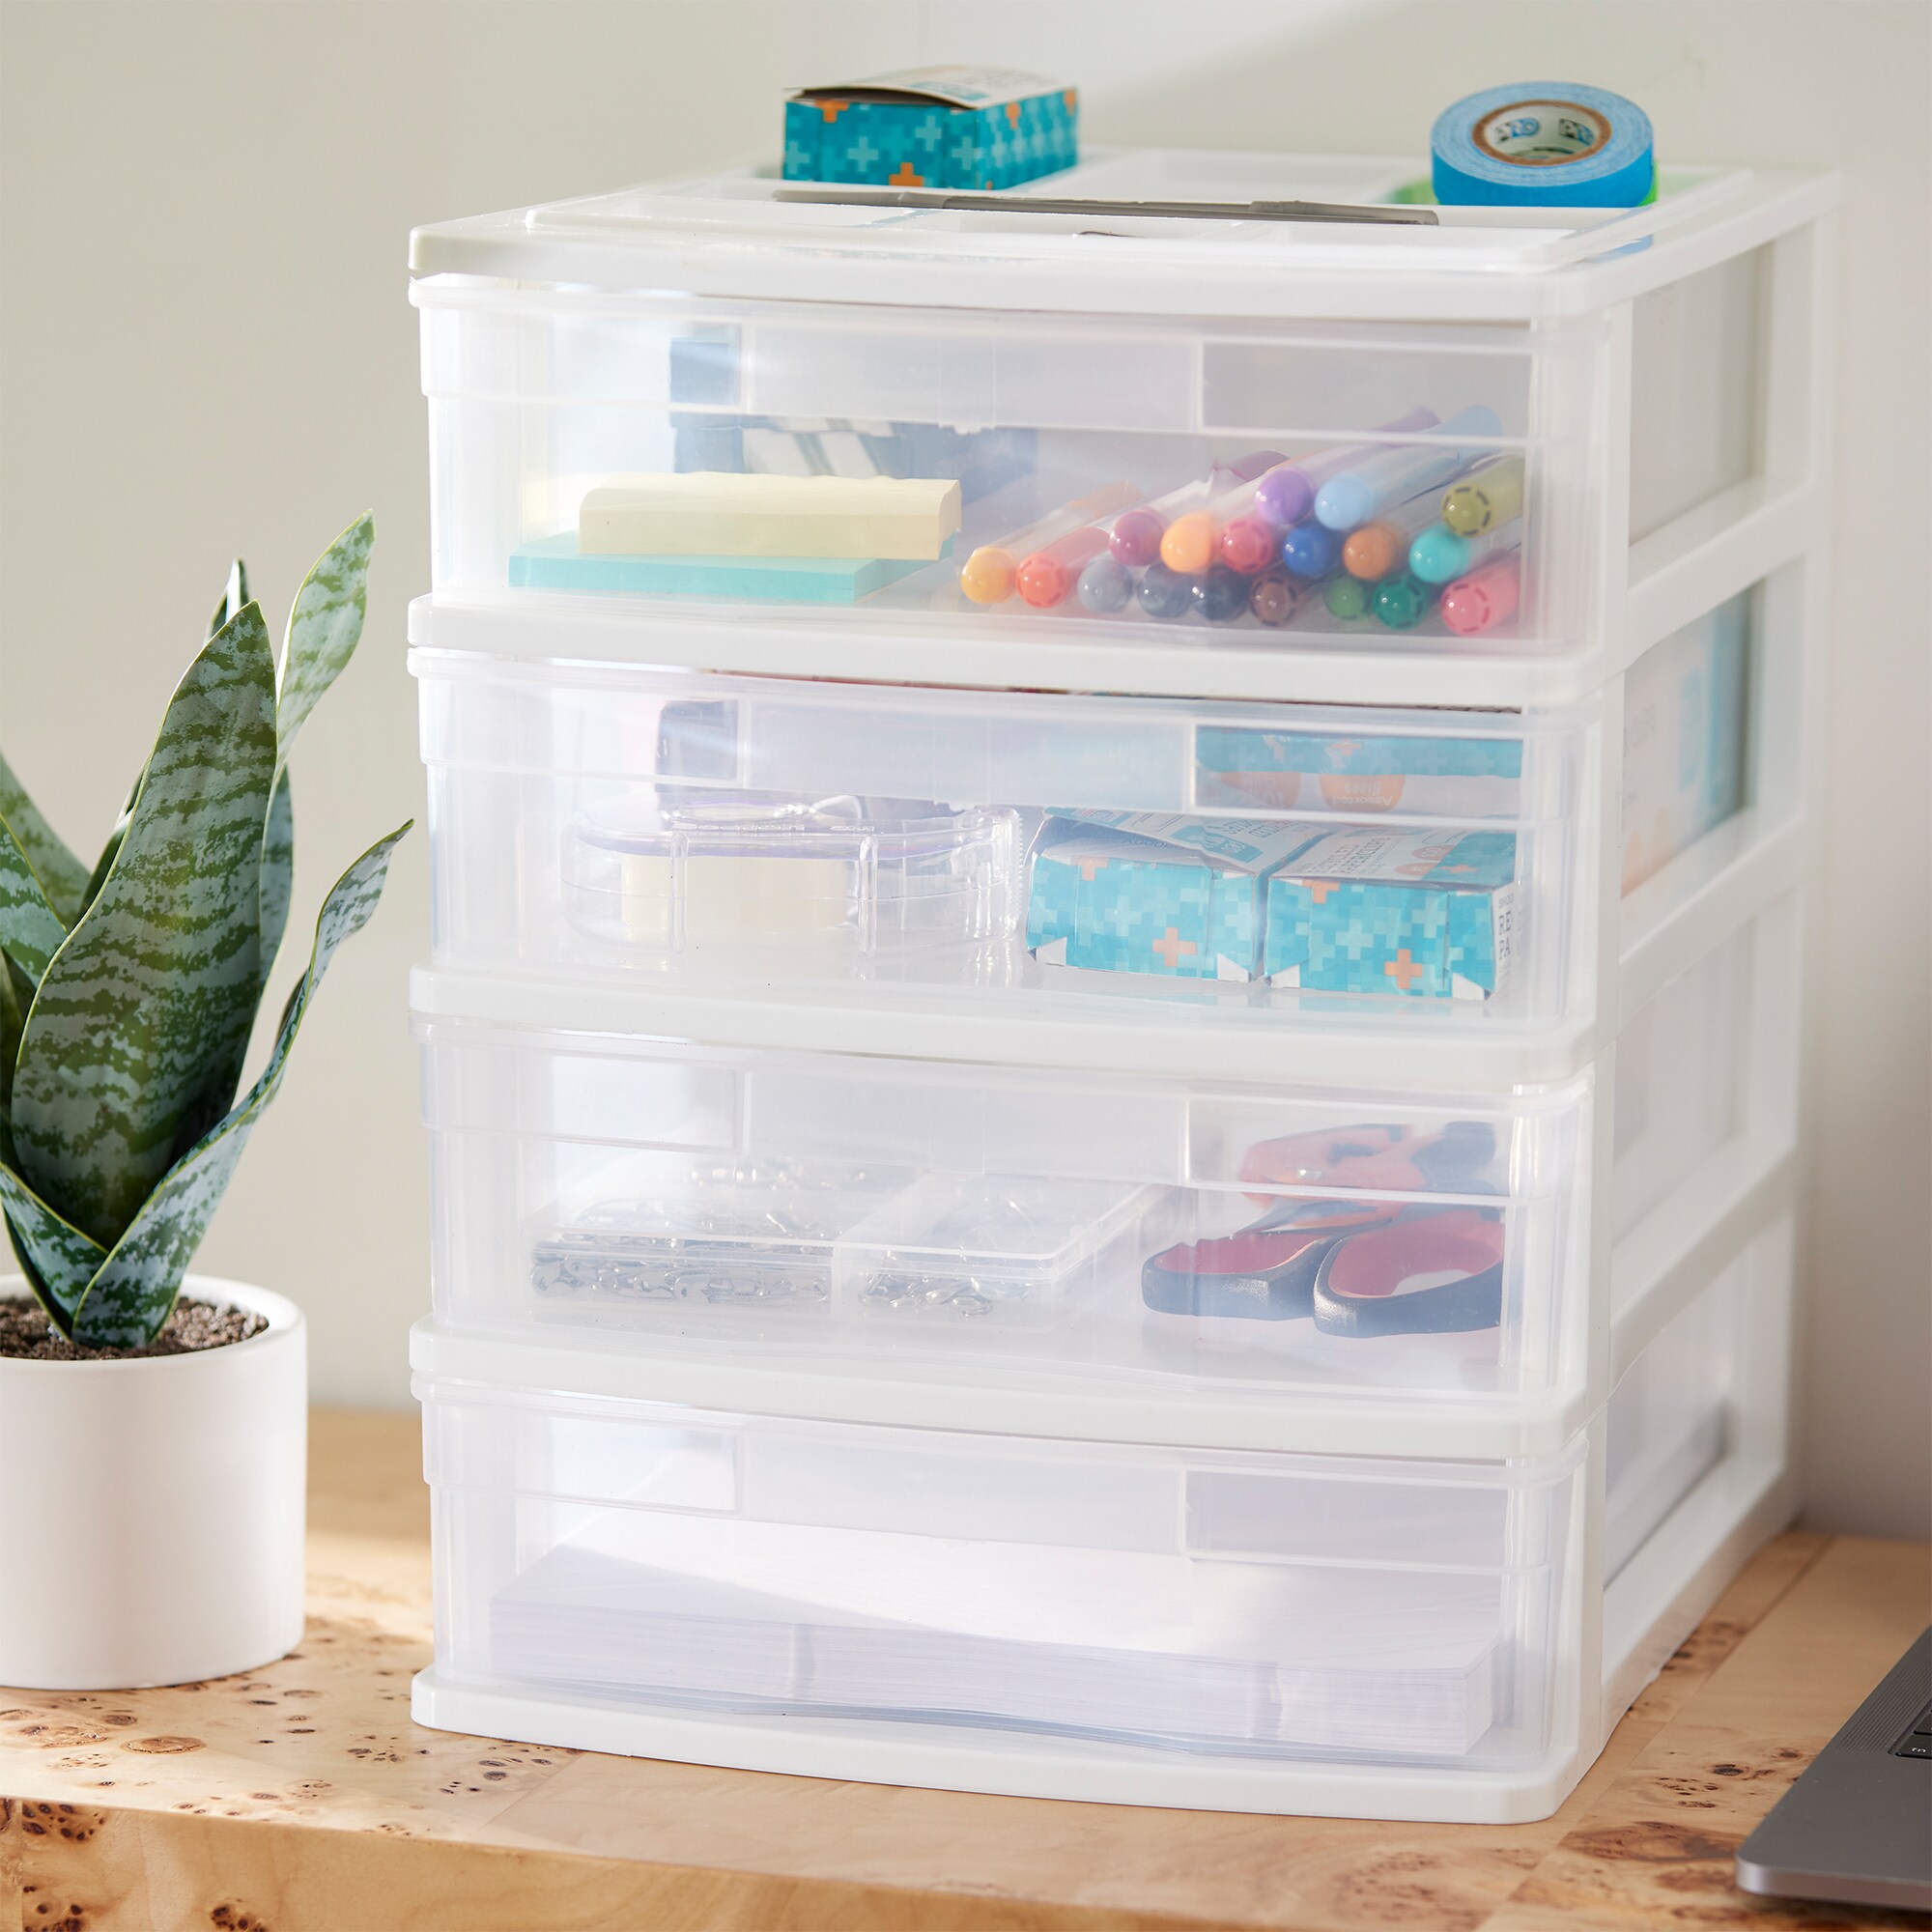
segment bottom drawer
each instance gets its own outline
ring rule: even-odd
[[[1690,1497],[1720,1478],[1739,1484],[1740,1414],[1766,1415],[1766,1391],[1744,1398],[1739,1378],[1760,1355],[1781,1376],[1782,1350],[1740,1348],[1747,1331],[1781,1333],[1788,1312],[1788,1239],[1758,1236],[1649,1346],[1605,1411],[1556,1457],[1503,1463],[1406,1461],[1149,1446],[758,1416],[568,1391],[575,1350],[528,1348],[526,1387],[475,1379],[467,1338],[424,1328],[415,1349],[436,1521],[438,1654],[417,1701],[423,1719],[549,1742],[844,1776],[1182,1804],[1454,1817],[1536,1815],[1556,1804],[1600,1744],[1603,1667],[1597,1637],[1606,1576]],[[1757,1447],[1739,1509],[1755,1504],[1781,1465],[1781,1436]]]

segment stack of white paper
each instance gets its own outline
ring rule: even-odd
[[[1104,1549],[972,1542],[883,1532],[612,1509],[576,1538],[548,1551],[496,1598],[492,1661],[507,1679],[586,1690],[718,1700],[894,1717],[966,1715],[1007,1724],[1174,1740],[1443,1755],[1467,1752],[1492,1723],[1492,1663],[1500,1629],[1498,1577],[1284,1565]]]

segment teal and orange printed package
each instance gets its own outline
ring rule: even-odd
[[[1304,826],[1157,813],[1088,813],[1049,819],[1033,857],[1027,944],[1042,963],[1194,979],[1250,980],[1258,975],[1267,876],[1317,838]]]
[[[1269,878],[1264,969],[1273,983],[1310,990],[1362,993],[1390,992],[1420,998],[1486,998],[1505,988],[1515,947],[1516,836],[1499,832],[1438,832],[1351,827],[1318,838]]]
[[[1074,166],[1078,158],[1078,100],[1075,89],[1012,71],[945,66],[903,71],[842,86],[803,89],[786,99],[783,172],[785,180],[978,191],[1009,187]]]
[[[1246,726],[1203,726],[1196,739],[1197,795],[1202,803],[1278,810],[1321,808],[1351,812],[1393,811],[1472,817],[1513,815],[1519,809],[1524,747],[1520,738],[1455,738],[1433,735],[1352,735],[1342,732],[1274,731]]]

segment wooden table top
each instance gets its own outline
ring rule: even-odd
[[[1577,1793],[1552,1820],[1516,1827],[1416,1825],[1154,1810],[877,1787],[498,1744],[415,1728],[409,1719],[409,1680],[431,1657],[426,1510],[414,1417],[318,1411],[313,1418],[309,1623],[299,1651],[262,1672],[211,1684],[128,1694],[0,1692],[0,1932],[476,1932],[641,1927],[667,1932],[1144,1932],[1212,1927],[1485,1932],[1691,1925],[1925,1924],[1909,1915],[1776,1907],[1732,1889],[1732,1851],[1932,1616],[1932,1549],[1792,1533],[1770,1544],[1642,1696]],[[9,1587],[39,1586],[30,1566],[12,1565]]]

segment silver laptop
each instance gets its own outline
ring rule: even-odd
[[[1737,1859],[1737,1882],[1747,1892],[1803,1899],[1932,1911],[1932,1629],[1927,1629],[1741,1847]]]

